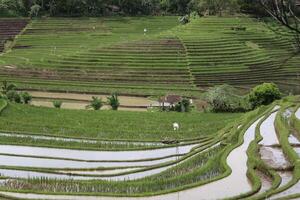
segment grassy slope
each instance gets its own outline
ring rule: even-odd
[[[160,140],[167,137],[172,138],[194,138],[213,134],[238,118],[242,114],[223,114],[201,113],[151,113],[118,111],[117,113],[113,111],[87,111],[65,110],[58,110],[50,108],[42,108],[23,105],[9,104],[9,106],[4,110],[0,116],[0,126],[2,131],[8,131],[25,132],[80,137],[102,138],[113,139],[156,140]],[[178,122],[181,126],[180,131],[176,132],[172,130],[172,122]]]

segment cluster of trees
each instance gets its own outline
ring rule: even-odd
[[[206,99],[210,105],[213,112],[245,112],[256,108],[262,105],[269,105],[274,101],[280,99],[282,95],[277,85],[273,83],[265,83],[255,87],[251,90],[249,94],[243,96],[241,95],[237,95],[238,91],[231,86],[227,85],[216,86],[208,90],[206,94]]]
[[[120,15],[159,15],[170,14],[183,15],[195,12],[200,15],[209,14],[211,15],[220,14],[224,12],[229,12],[231,13],[238,12],[241,7],[244,12],[256,12],[257,8],[260,9],[256,0],[181,0],[0,0],[0,15],[11,15],[34,16],[38,15],[59,16],[97,16],[117,14]]]
[[[27,92],[19,92],[15,90],[17,89],[16,85],[15,85],[11,83],[6,82],[8,81],[3,81],[2,84],[0,94],[0,98],[3,98],[8,100],[12,102],[19,103],[29,104],[32,99],[32,96]]]

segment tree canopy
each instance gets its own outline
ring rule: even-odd
[[[256,0],[199,0],[0,0],[0,15],[5,16],[27,16],[31,15],[34,16],[38,15],[51,16],[92,16],[115,15],[163,15],[168,14],[183,15],[196,12],[202,15],[207,14],[213,15],[217,14],[221,14],[224,12],[239,12],[241,7],[242,12],[257,12],[257,8],[260,8],[256,4]]]

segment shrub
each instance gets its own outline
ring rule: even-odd
[[[252,89],[249,95],[249,101],[251,104],[253,109],[261,105],[268,105],[272,103],[272,102],[276,100],[281,99],[281,93],[277,85],[273,83],[264,83],[260,85],[259,85]]]
[[[191,105],[189,100],[185,98],[183,99],[181,99],[183,100],[179,102],[175,107],[175,111],[180,112],[190,112],[191,108]]]
[[[7,99],[12,102],[21,103],[22,101],[21,102],[21,97],[19,93],[17,91],[13,90],[9,90],[6,94]]]
[[[23,92],[25,93],[21,93],[21,96],[24,104],[29,104],[32,99],[32,96],[27,92]]]
[[[95,97],[93,95],[91,103],[85,108],[93,108],[95,110],[100,110],[103,105],[103,102],[101,98]]]
[[[16,89],[16,85],[8,83],[7,81],[4,81],[2,82],[1,91],[4,95],[8,92],[12,90],[15,90]]]
[[[18,103],[22,103],[22,99],[20,94],[17,92],[15,92],[14,99],[15,102]]]
[[[232,86],[224,84],[226,85],[216,86],[208,90],[206,94],[205,93],[205,98],[210,105],[213,112],[244,112],[250,109],[250,107],[248,101],[245,97],[238,95],[238,91],[234,88]]]
[[[59,109],[60,108],[61,108],[63,102],[58,100],[54,100],[56,101],[53,101],[53,105],[54,107]]]
[[[41,6],[37,4],[36,4],[32,6],[31,5],[30,12],[29,13],[30,17],[37,17],[41,8]]]
[[[179,22],[183,25],[188,24],[190,21],[190,19],[188,15],[184,15],[186,16],[183,16],[179,18]]]
[[[119,98],[118,100],[118,95],[115,93],[113,94],[109,97],[107,97],[108,103],[112,108],[112,110],[118,110],[118,108],[120,105]]]

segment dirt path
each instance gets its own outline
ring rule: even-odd
[[[29,92],[34,98],[43,99],[54,99],[71,100],[76,101],[87,102],[91,100],[93,96],[95,96],[101,98],[102,98],[105,102],[108,95],[100,95],[94,94],[96,95],[86,94],[66,93],[59,93],[45,92],[29,91]],[[159,103],[156,101],[154,101],[144,97],[139,97],[123,96],[119,96],[120,104],[123,106],[131,106],[142,107],[146,107]]]
[[[87,105],[88,105],[88,102],[73,102],[63,101],[62,107],[60,108],[67,109],[72,109],[81,110],[85,110]],[[53,108],[53,100],[38,100],[34,99],[31,103],[31,105],[45,107]],[[143,108],[127,107],[119,107],[118,111],[119,110],[126,111],[143,111],[143,112],[147,111],[147,108]],[[106,105],[102,107],[101,110],[107,110],[112,109],[108,106]]]

